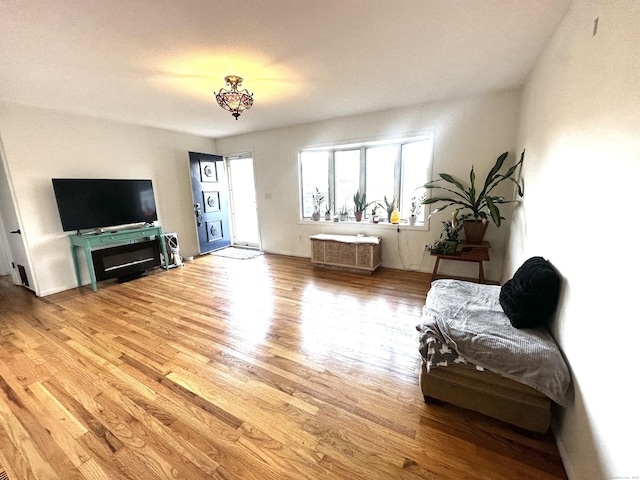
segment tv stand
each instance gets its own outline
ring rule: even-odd
[[[120,276],[116,277],[116,283],[120,284],[124,283],[141,278],[145,276],[144,272],[136,272],[134,273],[129,274],[122,276]]]
[[[155,238],[160,243],[160,250],[163,255],[165,270],[169,269],[167,258],[166,246],[162,236],[163,235],[162,228],[158,226],[145,227],[125,230],[83,235],[74,234],[69,236],[71,244],[71,250],[78,287],[82,287],[82,282],[77,252],[77,248],[82,248],[84,252],[93,292],[97,291],[97,286],[96,273],[93,262],[92,255],[92,251],[100,247],[107,245],[111,245],[131,243],[137,240],[150,240]]]

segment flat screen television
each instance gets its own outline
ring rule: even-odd
[[[151,180],[115,179],[80,179],[54,178],[52,181],[63,230],[68,231],[95,229],[140,223],[154,223],[157,219],[156,204]]]

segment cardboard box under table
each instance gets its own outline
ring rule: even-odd
[[[381,238],[372,236],[335,235],[325,234],[318,234],[310,237],[312,245],[312,254],[311,261],[315,265],[327,268],[343,269],[371,274],[381,263]]]

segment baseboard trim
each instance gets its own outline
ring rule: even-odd
[[[578,478],[574,474],[574,470],[571,464],[567,450],[565,445],[559,433],[556,425],[552,421],[551,427],[551,431],[553,435],[564,469],[568,479]]]

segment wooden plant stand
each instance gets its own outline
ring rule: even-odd
[[[483,266],[483,262],[490,260],[489,254],[490,242],[484,241],[480,244],[475,244],[461,243],[458,247],[457,251],[453,254],[440,254],[432,252],[431,255],[436,257],[436,259],[432,275],[432,282],[438,278],[437,273],[440,260],[448,260],[477,263],[479,272],[478,279],[479,283],[486,283],[485,280]]]

